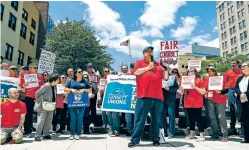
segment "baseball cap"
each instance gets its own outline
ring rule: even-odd
[[[149,48],[150,49],[154,50],[154,47],[150,46],[146,47],[145,47],[143,51],[143,53],[147,52]]]

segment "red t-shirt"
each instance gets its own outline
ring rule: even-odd
[[[215,92],[217,91],[212,90],[208,90],[209,78],[209,76],[206,76],[204,80],[205,87],[207,92],[206,93],[207,98],[212,101],[219,104],[226,104],[226,97],[225,95],[221,95],[217,93]],[[224,79],[223,82],[223,89],[225,85]],[[209,95],[213,95],[212,96],[210,99]],[[218,76],[217,74],[216,76]]]
[[[240,70],[235,72],[233,69],[231,69],[227,71],[224,73],[224,81],[226,84],[225,83],[225,88],[231,87],[235,87],[236,82],[238,78],[242,75],[243,75],[243,72]]]
[[[164,100],[162,90],[162,89],[163,69],[161,68],[159,63],[158,62],[154,62],[154,69],[153,69],[142,74],[138,76],[136,76],[137,94],[137,98],[152,98],[162,100]],[[143,60],[138,60],[135,65],[135,67],[133,70],[132,75],[138,69],[148,67],[146,66],[150,65]]]
[[[194,89],[190,89],[188,90],[184,90],[184,107],[187,108],[203,108],[203,95],[198,92],[198,91]],[[203,80],[202,80],[199,78],[195,78],[195,86],[199,88],[203,88],[203,89],[205,88],[205,84],[204,84]],[[190,92],[187,92],[188,91]]]
[[[64,94],[59,94],[57,95],[56,108],[64,108],[64,103],[63,102],[65,98],[63,95]]]
[[[26,97],[29,97],[35,99],[35,94],[40,88],[44,83],[44,80],[42,75],[38,74],[37,73],[39,86],[34,88],[30,88],[26,89]],[[19,85],[23,86],[25,84],[24,77],[24,75],[22,80],[21,78],[21,84]]]
[[[13,103],[9,101],[8,101],[1,103],[1,111],[2,115],[1,122],[1,127],[9,128],[14,127],[19,125],[20,121],[21,114],[25,114],[27,113],[26,108],[26,104],[18,100],[17,102]]]

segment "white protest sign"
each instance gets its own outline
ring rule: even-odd
[[[98,83],[98,76],[94,74],[95,75],[89,75],[89,81],[93,83]]]
[[[43,74],[41,73],[48,72],[50,74],[52,74],[53,73],[54,65],[56,57],[56,55],[54,53],[44,50],[41,53],[41,55],[39,61],[38,69],[38,73]]]
[[[9,70],[0,70],[0,76],[5,77],[9,77]]]
[[[178,54],[179,50],[178,46],[179,42],[176,40],[174,40],[170,41],[164,41],[160,42],[161,51],[160,54],[160,62],[162,63],[167,62],[165,63],[169,64],[170,69],[171,68],[178,68]]]
[[[30,88],[39,87],[38,78],[37,74],[25,74],[24,77],[25,84],[27,84],[29,85],[25,88]]]
[[[65,86],[62,84],[58,84],[57,87],[57,94],[64,94],[65,92],[64,93]]]
[[[182,80],[181,85],[183,88],[184,89],[193,89],[192,86],[195,80],[195,77],[191,76],[182,76]]]
[[[100,89],[103,90],[107,82],[107,80],[105,79],[100,79],[100,83],[99,86],[100,84]]]
[[[209,77],[208,91],[209,90],[222,90],[223,88],[223,76],[215,76],[213,77]]]
[[[192,69],[190,68],[195,69],[198,71],[202,70],[201,69],[201,60],[189,60],[188,63],[188,69]]]
[[[168,81],[163,80],[162,84],[164,88],[165,86],[168,87],[173,86],[175,81],[175,75],[170,75]]]

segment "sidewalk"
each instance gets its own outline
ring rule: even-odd
[[[97,134],[93,135],[84,135],[82,139],[77,141],[73,140],[72,141],[68,140],[68,135],[53,136],[53,140],[47,140],[40,142],[35,142],[34,139],[29,139],[25,138],[24,143],[17,145],[14,144],[12,145],[5,144],[0,146],[0,150],[130,150],[128,149],[137,150],[194,150],[192,149],[201,150],[249,150],[249,144],[241,144],[240,141],[242,140],[237,137],[233,137],[229,139],[230,141],[226,143],[223,143],[219,141],[213,141],[197,142],[194,140],[185,140],[183,136],[181,137],[177,137],[174,139],[167,140],[168,144],[162,144],[158,147],[153,147],[151,141],[142,141],[138,147],[132,148],[126,147],[130,139],[125,136],[115,137],[111,137],[106,134]]]

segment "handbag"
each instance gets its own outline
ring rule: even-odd
[[[42,101],[42,106],[43,110],[48,111],[54,111],[56,107],[56,102],[46,102]]]

